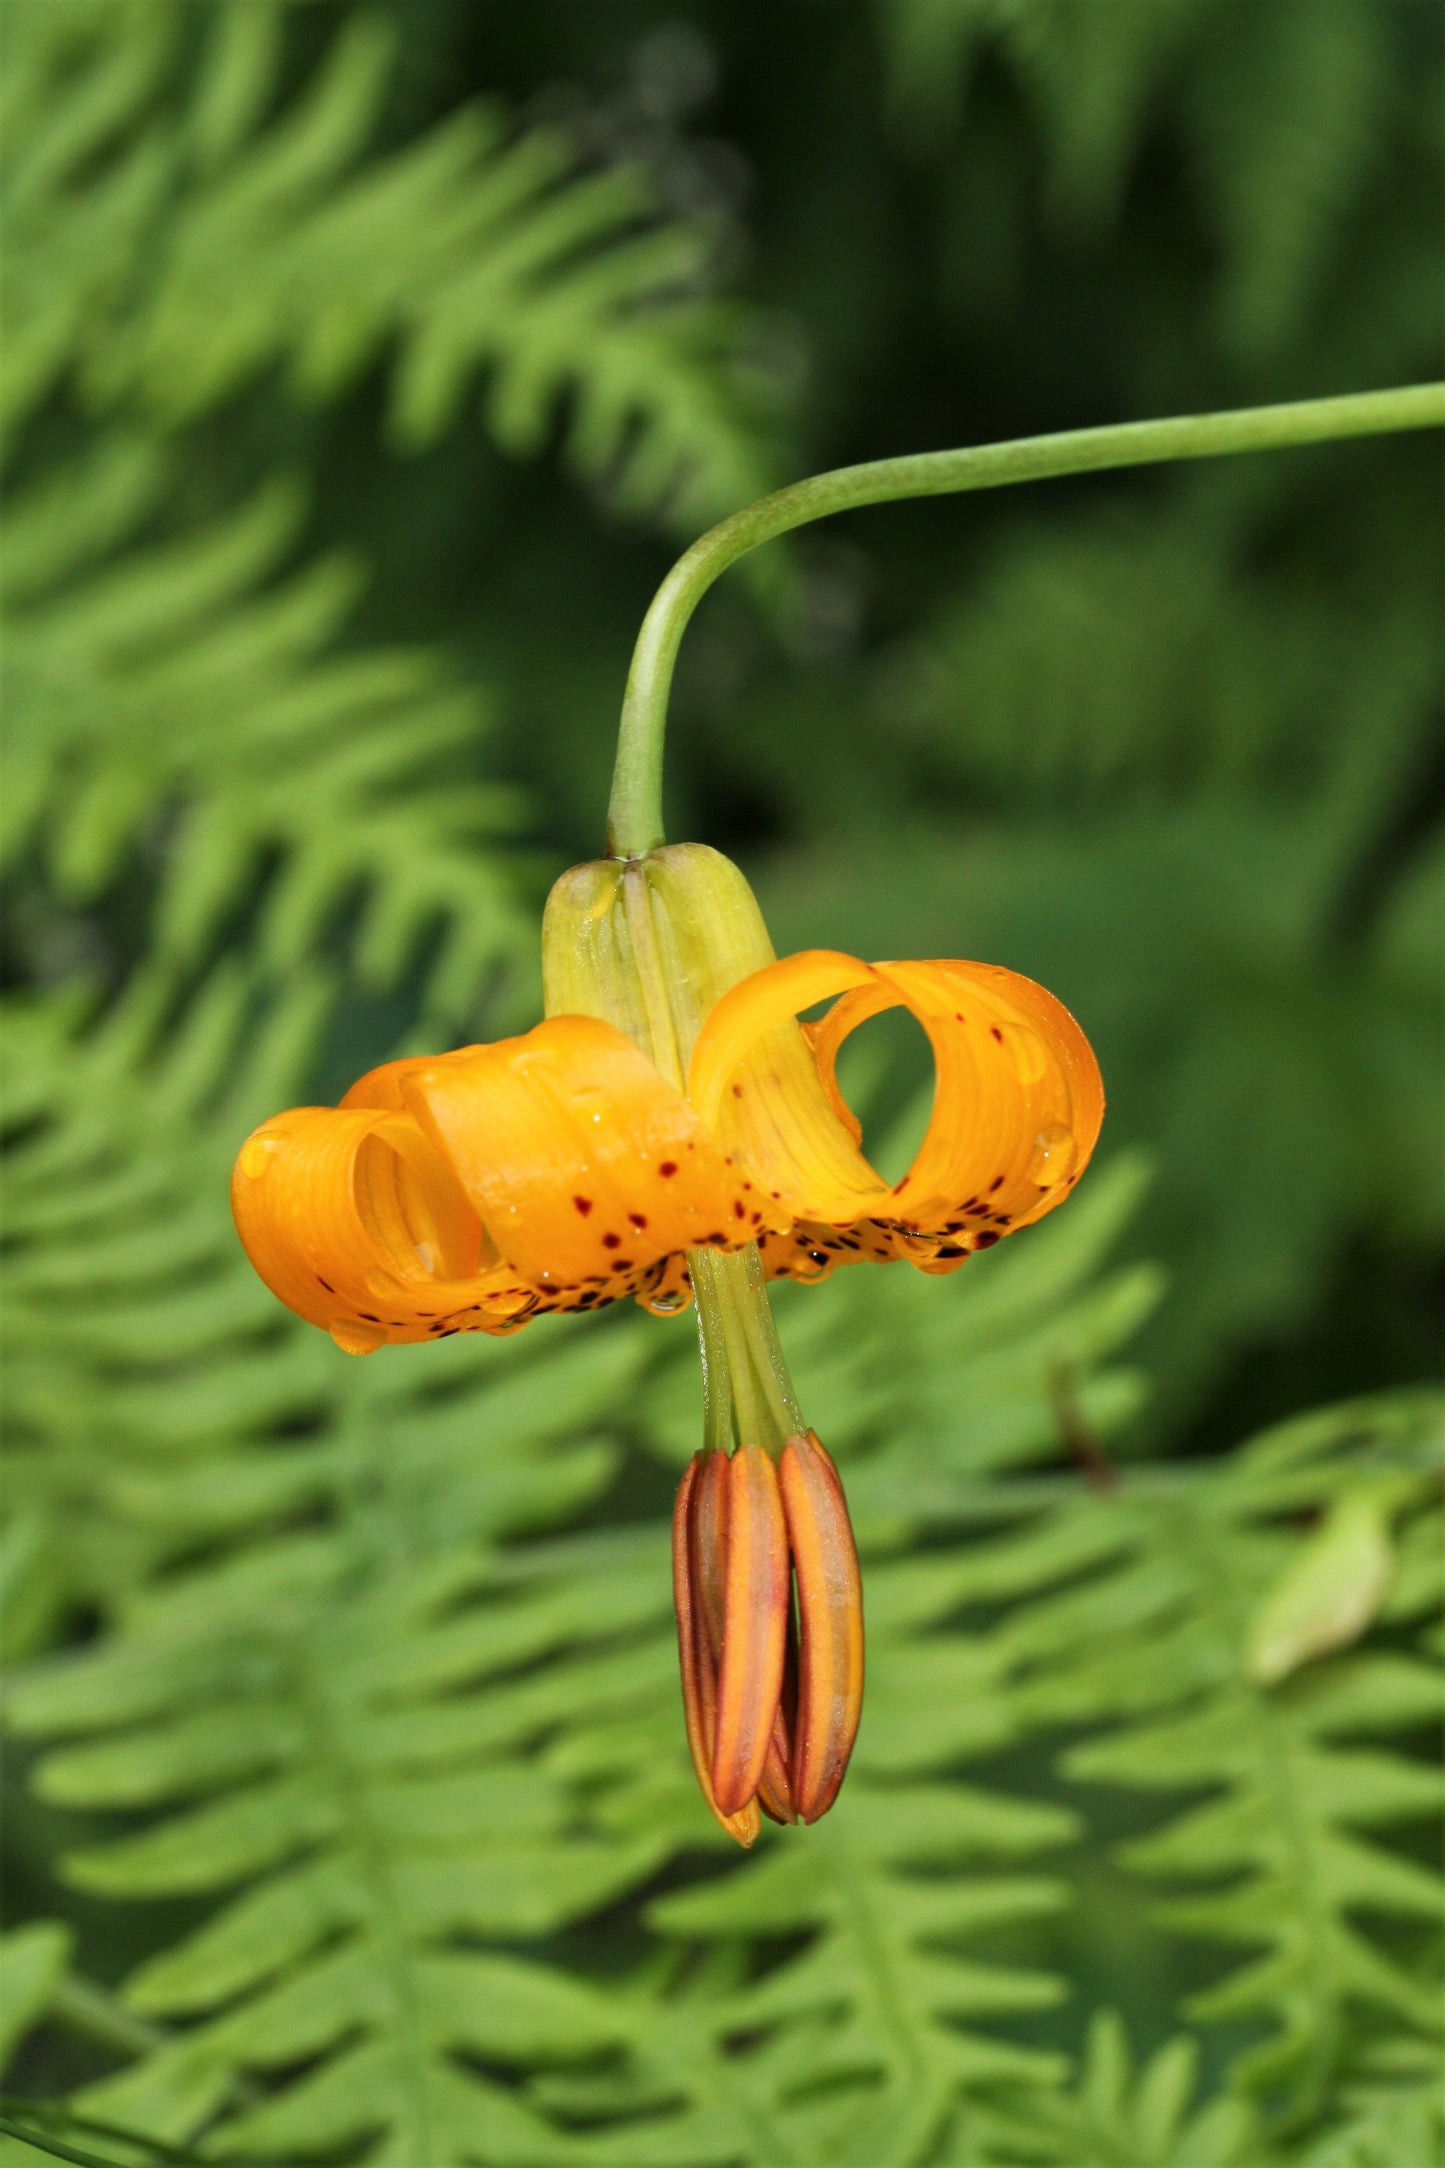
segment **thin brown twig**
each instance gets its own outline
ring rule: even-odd
[[[1047,1389],[1059,1436],[1092,1490],[1103,1496],[1118,1488],[1120,1477],[1084,1413],[1076,1389],[1074,1367],[1067,1362],[1049,1366],[1047,1373]]]

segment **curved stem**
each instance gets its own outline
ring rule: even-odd
[[[1074,431],[996,444],[898,457],[848,467],[806,479],[765,497],[710,529],[680,558],[655,596],[639,633],[624,699],[608,821],[608,850],[615,857],[635,856],[662,844],[661,771],[668,694],[681,635],[701,597],[724,570],[752,548],[802,524],[844,510],[897,499],[964,492],[1091,471],[1292,446],[1445,424],[1445,382],[1370,393]]]

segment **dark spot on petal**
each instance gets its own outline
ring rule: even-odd
[[[962,1024],[967,1021],[961,1012],[955,1012],[955,1020]]]
[[[988,1231],[981,1231],[974,1239],[976,1249],[985,1249],[997,1243],[1001,1238],[996,1232]]]
[[[734,1083],[731,1088],[733,1096],[740,1099],[743,1094],[743,1089],[740,1084]]]
[[[436,1334],[437,1338],[454,1336],[460,1329],[458,1326],[449,1326]]]
[[[1003,1035],[1001,1030],[995,1025],[990,1027],[991,1033],[997,1042],[1002,1044],[1003,1040]]]
[[[616,1270],[623,1273],[632,1269],[633,1260],[619,1257],[616,1261]]]
[[[593,1200],[577,1193],[573,1198],[574,1207],[584,1217],[588,1215],[593,1208]]]
[[[629,1221],[638,1230],[646,1229],[647,1220],[645,1215],[633,1212],[628,1214]]]
[[[336,1290],[331,1284],[319,1275],[317,1275],[319,1283],[328,1293],[335,1294]]]
[[[668,1178],[675,1176],[678,1170],[677,1163],[669,1159],[659,1163],[658,1172],[661,1177]]]
[[[937,1257],[950,1259],[964,1256],[969,1254],[964,1246],[955,1244],[942,1244],[935,1253]]]
[[[704,1243],[710,1245],[726,1245],[727,1235],[722,1231],[716,1229],[703,1237]]]
[[[739,1219],[743,1219],[746,1215],[746,1209],[741,1200],[735,1200],[733,1208],[734,1216]]]
[[[619,1234],[610,1231],[603,1234],[601,1240],[604,1247],[610,1249],[620,1248],[621,1238]]]
[[[379,1317],[371,1313],[365,1313],[357,1312],[357,1316],[369,1322],[381,1323],[383,1321]]]
[[[998,1190],[1004,1182],[1005,1176],[1001,1173],[990,1182],[988,1194],[992,1194]]]

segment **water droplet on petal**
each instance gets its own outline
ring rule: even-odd
[[[336,1322],[329,1329],[331,1338],[342,1352],[355,1355],[370,1354],[385,1341],[385,1330],[379,1326],[361,1321],[347,1319]]]
[[[937,1235],[918,1230],[899,1229],[896,1239],[903,1255],[910,1260],[932,1258],[940,1239]]]
[[[638,1302],[651,1314],[662,1316],[675,1315],[688,1307],[692,1299],[690,1291],[680,1290],[653,1295],[639,1295]]]
[[[282,1150],[282,1141],[278,1138],[252,1138],[242,1147],[238,1163],[241,1174],[251,1180],[257,1180],[265,1175],[273,1163],[275,1156]]]
[[[507,1319],[528,1311],[534,1306],[537,1298],[531,1290],[519,1287],[500,1290],[485,1297],[481,1306],[489,1317]]]
[[[1069,1127],[1055,1123],[1038,1132],[1028,1169],[1028,1179],[1041,1189],[1051,1188],[1064,1181],[1073,1170],[1078,1154],[1076,1139]]]

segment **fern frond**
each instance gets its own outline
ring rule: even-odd
[[[1149,7],[1091,7],[1076,0],[885,0],[881,10],[884,35],[890,47],[894,98],[904,115],[939,137],[983,50],[994,48],[1006,55],[1034,109],[1046,146],[1048,192],[1054,217],[1068,229],[1101,222],[1116,211],[1134,154],[1150,118],[1152,97],[1196,29],[1212,0],[1156,0]]]
[[[1252,1677],[1246,1658],[1254,1616],[1302,1541],[1298,1519],[1377,1473],[1404,1483],[1423,1501],[1439,1473],[1445,1417],[1436,1394],[1349,1406],[1266,1435],[1227,1464],[1191,1471],[1137,1470],[1107,1496],[1075,1504],[975,1557],[977,1595],[1000,1598],[1053,1577],[1058,1590],[1018,1605],[999,1629],[1017,1664],[1020,1721],[1109,1726],[1065,1757],[1073,1780],[1156,1794],[1208,1794],[1124,1852],[1131,1871],[1178,1885],[1208,1885],[1208,1897],[1174,1896],[1160,1914],[1174,1931],[1259,1951],[1194,2001],[1195,2014],[1210,2021],[1267,2020],[1272,2032],[1239,2066],[1251,2086],[1291,2085],[1316,2110],[1359,2024],[1384,2018],[1427,2035],[1437,2021],[1432,1999],[1405,1953],[1445,1910],[1445,1883],[1379,1834],[1439,1817],[1440,1772],[1409,1753],[1361,1743],[1439,1723],[1445,1684],[1424,1662],[1388,1648],[1336,1654],[1269,1688]],[[1412,1616],[1440,1602],[1439,1579],[1407,1563],[1438,1546],[1438,1512],[1405,1544],[1391,1615]]]
[[[1325,259],[1369,173],[1376,146],[1389,131],[1380,119],[1391,87],[1389,15],[1366,0],[1332,0],[1326,7],[1269,7],[1243,15],[1224,9],[1231,33],[1208,38],[1186,80],[1183,108],[1187,141],[1197,163],[1204,205],[1221,247],[1223,266],[1216,301],[1223,341],[1248,360],[1277,349],[1299,328],[1317,294]]]
[[[1383,2044],[1371,2059],[1373,2067],[1367,2079],[1346,2089],[1344,2116],[1323,2135],[1305,2142],[1292,2159],[1292,2168],[1433,2168],[1445,2151],[1445,2093],[1437,2045],[1421,2046],[1403,2039]]]
[[[594,2157],[619,2161],[811,2157],[857,2126],[856,2083],[868,2081],[866,2161],[910,2160],[959,2090],[1048,2072],[1049,2061],[974,2030],[982,2019],[1055,2000],[1058,1984],[1033,1971],[970,1957],[969,1943],[1059,1903],[1057,1884],[1019,1870],[1074,1828],[1068,1813],[927,1778],[981,1738],[979,1714],[956,1703],[986,1688],[986,1665],[963,1637],[930,1631],[951,1603],[946,1570],[921,1594],[903,1563],[872,1576],[878,1745],[865,1750],[824,1848],[796,1834],[694,1896],[670,1899],[653,1913],[687,1988],[680,2001],[559,1976],[517,1950],[636,1889],[679,1849],[711,1848],[679,1741],[664,1528],[513,1553],[498,1569],[458,1547],[406,1561],[342,1556],[326,1571],[315,1547],[275,1539],[228,1567],[139,1603],[127,1638],[21,1682],[12,1703],[23,1729],[90,1735],[47,1758],[40,1789],[52,1803],[162,1810],[154,1827],[73,1857],[71,1878],[112,1898],[235,1890],[208,1925],[134,1976],[128,2000],[148,2015],[196,2021],[165,2050],[82,2097],[86,2108],[129,2126],[177,2136],[219,2104],[236,2069],[279,2076],[303,2054],[317,2063],[226,2129],[226,2144],[295,2159],[386,2130],[378,2157],[430,2165],[464,2157],[571,2158],[558,2133],[606,2117],[617,2129]],[[698,1940],[809,1935],[808,1954],[723,1991],[691,1962]],[[532,2110],[451,2063],[457,2054],[536,2075]],[[949,1720],[903,1746],[915,1658]],[[599,2085],[585,2067],[609,2052],[616,2066]],[[808,2098],[823,2079],[850,2090],[823,2103]],[[741,2058],[726,2046],[738,2034],[762,2043]],[[660,2090],[675,2112],[653,2119]]]
[[[1039,127],[1051,209],[1066,228],[1101,223],[1116,213],[1132,166],[1154,130],[1163,129],[1182,143],[1218,251],[1217,320],[1225,348],[1254,362],[1296,334],[1317,296],[1323,269],[1360,194],[1370,184],[1373,149],[1389,132],[1382,120],[1393,69],[1391,13],[1363,0],[1330,0],[1329,6],[1270,6],[1241,15],[1229,0],[1154,0],[1148,5],[1092,6],[1088,0],[882,0],[881,19],[897,102],[911,123],[940,138],[983,50],[1000,53],[1019,82]]]
[[[677,1856],[723,1848],[695,1793],[677,1712],[666,1523],[539,1540],[595,1498],[648,1409],[638,1370],[670,1330],[634,1314],[500,1343],[465,1338],[360,1364],[268,1308],[230,1251],[213,1165],[234,1117],[215,1098],[265,1087],[227,1074],[244,987],[151,1072],[143,1032],[124,1016],[75,1064],[59,1019],[37,1018],[28,1105],[45,1106],[54,1070],[70,1078],[47,1122],[18,1143],[20,1263],[27,1321],[65,1301],[33,1335],[34,1494],[84,1506],[111,1568],[111,1633],[14,1679],[10,1720],[52,1743],[36,1780],[51,1808],[125,1813],[129,1832],[75,1851],[67,1871],[90,1893],[140,1904],[185,1895],[215,1903],[208,1921],[142,1965],[126,1989],[131,2006],[176,2028],[164,2046],[77,2100],[114,2125],[300,2161],[358,2143],[370,2158],[432,2168],[463,2159],[736,2160],[913,2158],[964,2096],[1050,2075],[1057,2062],[996,2035],[997,2020],[1056,1999],[1057,1981],[989,1945],[1058,1904],[1060,1889],[1033,1861],[1074,1831],[1071,1813],[959,1783],[957,1765],[1013,1737],[998,1654],[950,1624],[968,1557],[945,1547],[926,1565],[888,1553],[932,1503],[913,1437],[890,1478],[883,1410],[857,1435],[855,1469],[873,1523],[871,1703],[844,1812],[654,1911],[660,1971],[613,1983],[557,1965],[548,1940],[637,1895]],[[981,1265],[970,1332],[955,1337],[958,1389],[982,1408],[996,1390],[995,1340],[1051,1301],[1054,1337],[1086,1373],[1128,1317],[1099,1324],[1091,1272],[1126,1201],[1120,1187],[1083,1237],[1050,1226],[1021,1246],[1034,1286]],[[1032,1456],[1051,1422],[1044,1343],[1028,1356],[997,1458]],[[751,1934],[764,1938],[758,1960],[732,1959]],[[237,2105],[238,2073],[264,2097]]]
[[[1115,2012],[1103,2010],[1091,2022],[1082,2068],[1073,2087],[1052,2092],[1038,2090],[1013,2107],[975,2109],[964,2128],[962,2149],[947,2157],[963,2168],[1022,2168],[1055,2163],[1057,2168],[1269,2168],[1278,2157],[1266,2144],[1257,2118],[1246,2100],[1224,2095],[1196,2108],[1201,2061],[1198,2042],[1188,2035],[1172,2038],[1136,2073],[1125,2028]]]
[[[1305,800],[1327,787],[1342,758],[1368,728],[1377,773],[1396,774],[1390,739],[1418,746],[1438,691],[1439,656],[1427,586],[1405,583],[1383,608],[1373,596],[1341,623],[1343,588],[1322,587],[1314,570],[1265,576],[1250,560],[1257,545],[1250,505],[1229,500],[1210,478],[1183,484],[1169,505],[1126,514],[1110,507],[1074,523],[1016,529],[967,598],[953,603],[887,672],[884,699],[917,738],[922,757],[1015,804],[1117,805],[1122,791],[1157,799],[1226,791]],[[1369,796],[1354,812],[1350,833],[1359,834]]]
[[[32,2028],[44,2018],[55,1988],[68,1966],[73,1940],[72,1929],[60,1921],[37,1921],[0,1934],[0,2074],[7,2069],[18,2047]]]
[[[159,961],[185,965],[204,953],[237,904],[260,891],[259,951],[282,972],[318,951],[343,908],[358,913],[352,939],[358,972],[372,985],[392,984],[431,936],[429,999],[441,1015],[465,1015],[487,973],[506,969],[531,984],[533,943],[495,846],[518,822],[516,795],[481,780],[474,753],[484,719],[476,696],[451,683],[437,658],[420,650],[345,651],[338,640],[357,585],[355,570],[336,558],[286,571],[301,508],[296,490],[275,482],[239,509],[174,541],[146,544],[142,523],[177,467],[153,442],[118,436],[15,496],[5,582],[8,727],[4,858],[36,850],[63,896],[88,900],[107,889],[168,820],[167,873],[155,929]]]
[[[194,67],[168,0],[134,0],[127,8],[87,11],[65,42],[50,33],[47,7],[18,6],[11,29],[22,81],[10,134],[15,175],[6,233],[20,273],[10,307],[21,331],[10,374],[11,413],[19,417],[68,376],[94,405],[130,407],[173,426],[216,406],[268,368],[285,363],[303,400],[331,399],[380,358],[390,367],[392,433],[407,448],[435,443],[482,382],[493,436],[516,455],[537,452],[567,405],[564,452],[573,469],[641,516],[661,512],[689,532],[768,486],[769,461],[755,383],[738,361],[744,318],[706,295],[716,243],[701,227],[659,220],[649,178],[637,168],[582,174],[573,145],[558,131],[513,132],[499,110],[469,107],[398,151],[370,151],[392,63],[392,37],[378,19],[359,14],[341,26],[307,84],[276,109],[284,52],[284,0],[228,0],[209,11],[203,50]]]
[[[136,1582],[185,1540],[178,1527],[140,1511],[115,1516],[117,1502],[170,1454],[194,1451],[193,1441],[242,1434],[269,1400],[266,1382],[246,1364],[250,1345],[274,1326],[274,1314],[239,1254],[222,1209],[227,1148],[306,1071],[325,1005],[324,989],[301,980],[262,1029],[243,979],[223,973],[157,1055],[152,1053],[157,1005],[167,999],[167,977],[142,978],[99,1028],[88,1028],[75,1000],[11,1000],[5,1018],[8,1147],[6,1152],[7,1644],[13,1656],[41,1643],[74,1606],[96,1604],[113,1613]]]

